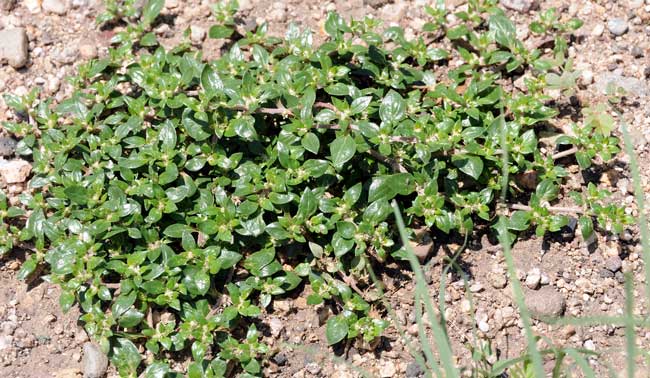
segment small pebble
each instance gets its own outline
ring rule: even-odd
[[[63,0],[43,0],[41,5],[43,10],[49,13],[60,15],[66,14],[68,9],[68,5],[67,1]]]
[[[629,27],[628,23],[623,19],[617,18],[613,18],[615,19],[610,19],[607,23],[607,27],[611,34],[615,36],[620,36],[624,34],[628,31]]]
[[[84,344],[83,349],[84,354],[83,357],[83,374],[84,378],[102,378],[106,372],[108,365],[108,359],[97,344],[88,342]]]
[[[16,148],[17,142],[16,140],[10,137],[0,137],[0,156],[10,156],[14,154]]]
[[[21,28],[10,29],[0,30],[0,63],[6,62],[11,66],[15,68],[20,68],[26,65],[29,57],[28,52],[28,38],[25,29]]]
[[[614,273],[618,271],[622,268],[622,261],[620,257],[618,256],[613,256],[604,261],[604,265],[607,270]]]
[[[631,55],[635,58],[641,58],[644,56],[644,52],[643,49],[638,46],[634,46],[631,50]]]
[[[14,8],[16,4],[16,0],[0,0],[0,10],[7,12],[10,12]]]
[[[79,49],[79,53],[82,58],[86,60],[88,60],[96,58],[98,54],[98,51],[96,45],[91,41],[90,41],[85,40],[80,42]]]
[[[539,287],[541,280],[541,272],[538,268],[534,268],[528,272],[525,282],[526,286],[531,289],[536,289]]]
[[[594,28],[591,33],[592,36],[596,37],[600,37],[603,33],[605,28],[604,27],[602,24],[597,24]]]
[[[4,160],[0,160],[0,177],[4,178],[5,183],[9,184],[25,182],[29,176],[31,172],[32,166],[26,161],[17,159],[19,160],[12,160],[8,161]]]
[[[550,286],[545,286],[540,289],[533,291],[528,291],[525,296],[525,302],[533,317],[538,319],[548,317],[556,317],[562,315],[566,306],[566,302],[562,294],[558,292]]]
[[[285,353],[281,352],[275,355],[272,360],[273,360],[273,362],[280,366],[281,366],[285,365],[288,360]]]
[[[462,312],[469,313],[471,310],[471,303],[469,300],[465,299],[463,299],[460,304]]]
[[[525,13],[538,7],[538,0],[501,0],[500,2],[505,8],[517,11],[518,12]]]
[[[416,361],[412,361],[407,365],[405,374],[407,378],[417,378],[421,376],[425,373],[421,366]]]
[[[584,85],[588,85],[594,82],[594,72],[590,70],[583,70],[581,76],[582,82]]]
[[[4,336],[0,336],[0,351],[2,351],[11,348],[14,340],[14,337],[10,335],[2,335]]]
[[[314,375],[315,375],[319,374],[322,368],[321,367],[318,363],[312,362],[305,365],[305,369],[310,373]]]
[[[202,43],[206,36],[206,30],[203,28],[199,26],[195,25],[191,25],[190,28],[190,38],[193,44],[198,44]]]
[[[390,361],[391,360],[386,360],[382,366],[380,372],[380,377],[383,378],[390,378],[396,375],[397,371],[397,369],[394,362]]]
[[[273,337],[277,338],[284,329],[284,325],[282,321],[278,318],[276,317],[272,317],[269,321],[269,325],[271,333]]]
[[[479,283],[475,283],[470,286],[470,290],[472,293],[476,293],[482,291],[483,289],[483,285]]]

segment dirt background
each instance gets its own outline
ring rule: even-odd
[[[569,51],[582,75],[574,99],[557,99],[565,109],[556,126],[567,125],[580,107],[605,101],[603,90],[610,80],[626,87],[629,96],[623,107],[639,159],[646,201],[650,201],[649,170],[650,110],[648,106],[650,66],[650,0],[612,1],[541,1],[540,8],[559,7],[563,16],[577,16],[585,21]],[[602,234],[589,246],[570,230],[543,240],[532,236],[523,238],[513,247],[519,278],[526,288],[526,300],[537,313],[549,315],[560,313],[573,316],[622,314],[624,307],[623,271],[634,275],[636,314],[644,312],[643,267],[637,229],[631,228],[619,237]],[[82,345],[88,338],[77,322],[77,309],[63,315],[58,308],[58,289],[42,280],[28,286],[15,278],[21,257],[11,253],[0,260],[0,376],[10,378],[69,378],[82,376]],[[101,8],[100,0],[0,0],[0,29],[23,27],[29,38],[29,60],[25,68],[15,69],[7,65],[0,66],[0,92],[23,94],[35,85],[43,87],[42,95],[60,100],[72,91],[65,78],[73,74],[79,62],[106,54],[114,29],[100,30],[93,21]],[[325,341],[324,323],[332,309],[305,305],[309,290],[278,302],[258,320],[266,341],[274,347],[274,354],[264,368],[266,376],[289,377],[357,377],[356,366],[378,377],[417,377],[423,374],[405,349],[404,340],[392,326],[372,351],[361,345],[349,345],[337,352],[345,363],[335,363]],[[463,272],[469,279],[467,286],[459,272],[446,273],[445,314],[454,352],[462,363],[470,360],[470,345],[477,345],[477,340],[488,340],[501,358],[520,356],[524,343],[521,320],[515,311],[501,249],[479,233],[458,259]],[[387,25],[403,25],[409,37],[427,21],[422,9],[429,1],[375,0],[293,1],[240,0],[240,24],[248,26],[268,20],[272,34],[281,35],[289,22],[312,28],[323,38],[322,25],[327,11],[337,11],[347,18],[370,15],[385,20]],[[557,344],[601,351],[603,358],[590,361],[601,377],[612,368],[622,376],[624,356],[624,328],[611,326],[551,326],[535,321],[534,331]],[[210,1],[167,0],[162,22],[155,30],[166,46],[178,42],[186,28],[191,28],[192,39],[208,58],[218,54],[219,43],[203,37],[212,22]],[[628,165],[630,159],[621,153],[615,162],[581,174],[571,157],[564,160],[571,172],[566,191],[592,181],[614,192],[612,199],[624,203],[629,214],[637,215]],[[393,263],[381,271],[390,301],[409,338],[416,333],[412,276],[406,267]],[[452,254],[462,243],[435,239],[434,253],[424,262],[431,297],[438,302],[444,257]],[[507,11],[516,22],[519,36],[530,46],[540,42],[528,34],[527,26],[535,12]],[[647,358],[650,344],[650,330],[638,329],[636,341]],[[629,29],[618,37],[610,31],[612,19],[620,19]],[[24,184],[1,185],[13,197],[22,191]],[[0,99],[0,122],[12,116]],[[450,8],[463,8],[463,0],[448,1]],[[529,1],[505,1],[514,8]],[[647,370],[639,369],[639,378],[648,376]],[[116,376],[110,368],[107,376]]]

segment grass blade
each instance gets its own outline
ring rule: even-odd
[[[392,205],[397,225],[403,245],[408,251],[408,258],[416,277],[416,295],[420,296],[428,314],[435,341],[439,352],[441,362],[446,378],[459,377],[459,373],[453,362],[451,348],[446,335],[437,319],[435,319],[434,307],[432,301],[428,295],[424,276],[418,261],[410,245],[405,226],[397,203],[393,200]]]
[[[381,282],[380,282],[370,264],[366,264],[366,269],[367,269],[372,281],[376,286],[383,305],[387,309],[389,316],[393,322],[400,336],[410,355],[414,358],[416,362],[426,373],[427,378],[431,376],[429,369],[426,362],[423,358],[421,353],[417,352],[399,321],[394,310],[385,296]],[[433,359],[431,369],[435,370],[437,376],[440,376],[440,372],[439,367]],[[415,301],[417,301],[417,294],[415,297]]]
[[[596,378],[595,373],[584,356],[575,349],[569,348],[570,349],[565,349],[565,353],[572,358],[581,370],[586,378]]]
[[[634,306],[633,287],[632,278],[630,273],[626,273],[625,278],[625,317],[626,321],[625,328],[626,352],[627,374],[628,378],[635,378],[636,345],[636,338],[634,320],[633,322],[634,316],[633,312],[634,310]]]
[[[627,128],[627,124],[624,120],[621,114],[618,115],[621,120],[621,131],[623,136],[625,147],[625,151],[629,158],[629,164],[639,216],[638,220],[642,249],[642,256],[645,268],[645,280],[646,302],[648,305],[648,311],[650,311],[650,233],[647,216],[645,210],[645,199],[642,185],[637,157],[634,151],[634,145],[632,141]]]
[[[541,356],[537,347],[537,343],[532,330],[530,314],[525,304],[522,287],[516,275],[514,261],[511,252],[507,227],[502,227],[499,233],[499,239],[502,246],[508,272],[508,276],[511,283],[514,297],[524,327],[528,350],[536,377],[545,377]],[[505,206],[508,186],[509,166],[509,156],[507,138],[507,130],[502,108],[500,117],[501,133],[501,147],[503,152],[502,165],[502,181],[501,204]],[[499,223],[505,225],[506,219],[504,216],[499,216]]]

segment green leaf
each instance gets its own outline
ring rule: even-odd
[[[407,173],[401,173],[397,174],[379,176],[372,179],[371,184],[369,188],[368,201],[373,202],[379,200],[384,200],[389,201],[399,194],[407,195],[411,193],[413,186],[411,180],[411,175]]]
[[[537,34],[542,34],[546,32],[546,28],[539,22],[535,21],[529,25],[529,30],[534,33]]]
[[[81,205],[87,204],[88,198],[88,193],[87,189],[79,185],[75,185],[66,188],[64,192],[67,198],[71,200],[71,202]]]
[[[139,42],[141,46],[150,47],[158,45],[158,41],[156,35],[152,32],[150,32],[143,35]]]
[[[17,278],[22,281],[27,279],[36,269],[38,265],[38,263],[35,257],[31,257],[28,259],[22,264],[20,269],[17,275]]]
[[[201,74],[201,85],[209,99],[221,93],[223,92],[224,86],[223,82],[217,72],[213,70],[209,64],[204,67],[204,68]]]
[[[516,30],[514,25],[506,15],[502,14],[493,14],[489,19],[489,26],[490,32],[494,34],[494,40],[502,46],[512,48],[515,40],[516,40]]]
[[[553,181],[547,179],[542,181],[537,185],[536,190],[537,195],[541,200],[550,201],[556,198],[558,194],[559,188]]]
[[[350,31],[349,27],[346,24],[343,18],[338,14],[334,12],[328,12],[324,27],[326,32],[332,37],[336,37],[340,32],[345,32]]]
[[[469,31],[468,27],[464,24],[460,24],[460,25],[454,27],[450,29],[448,29],[446,34],[449,39],[452,40],[459,39],[468,34],[470,32]]]
[[[510,218],[508,224],[508,228],[512,230],[521,231],[527,230],[529,228],[529,224],[531,217],[531,213],[527,211],[518,211],[513,212]]]
[[[164,0],[148,0],[142,11],[142,20],[146,28],[153,23],[153,22],[158,16],[164,5]]]
[[[371,203],[364,211],[363,216],[363,220],[372,224],[377,224],[383,221],[392,213],[392,209],[390,205],[387,200],[378,200]]]
[[[333,165],[337,169],[343,168],[344,164],[350,160],[354,155],[356,151],[356,144],[353,138],[348,135],[336,138],[330,145],[330,159]]]
[[[161,142],[161,145],[164,150],[173,150],[176,146],[177,140],[176,129],[170,120],[166,120],[160,130],[159,134],[159,138]]]
[[[406,103],[402,97],[395,90],[390,90],[386,96],[383,99],[380,106],[379,111],[380,118],[383,122],[393,124],[398,122],[405,117]]]
[[[343,340],[347,336],[349,328],[346,320],[340,315],[328,319],[326,327],[326,334],[327,340],[329,345],[333,345]]]
[[[318,205],[318,200],[314,194],[309,188],[305,188],[301,197],[298,209],[296,216],[304,220],[308,219],[311,216],[316,212]]]
[[[483,161],[480,157],[476,156],[468,155],[455,155],[452,159],[454,165],[460,169],[464,173],[476,180],[479,178],[484,168]]]
[[[263,219],[263,214],[259,214],[258,216],[252,219],[241,222],[241,228],[237,229],[237,232],[242,235],[255,237],[260,235],[265,232],[266,225]]]
[[[140,364],[142,358],[136,346],[129,340],[125,338],[116,338],[112,345],[112,349],[109,356],[112,363],[119,368],[123,367],[134,373]]]
[[[576,159],[581,169],[586,169],[590,167],[592,163],[591,159],[587,153],[583,151],[577,151],[575,154]]]
[[[121,327],[130,328],[137,326],[141,322],[144,317],[143,313],[133,308],[130,308],[122,314],[119,319],[118,322]]]
[[[223,25],[214,25],[209,28],[208,34],[209,38],[216,39],[221,39],[228,38],[233,34],[234,30],[233,28]]]
[[[164,235],[174,238],[181,238],[184,232],[191,232],[192,230],[190,227],[184,224],[174,224],[169,226],[163,231]]]
[[[232,123],[235,133],[243,139],[247,141],[251,141],[257,139],[257,133],[254,124],[254,119],[251,117],[243,117],[232,120]]]
[[[171,370],[167,363],[159,362],[154,362],[146,368],[143,374],[143,378],[166,378],[171,372]]]
[[[301,140],[301,145],[308,151],[314,154],[318,154],[320,147],[320,141],[318,137],[313,133],[309,132],[304,135]]]
[[[427,49],[427,57],[431,60],[436,61],[446,59],[449,57],[449,53],[445,50],[440,48],[431,48]]]
[[[583,239],[586,240],[590,238],[594,231],[592,218],[588,216],[580,216],[578,220],[578,221]]]
[[[205,295],[208,291],[210,287],[210,279],[209,275],[205,273],[202,269],[195,267],[190,266],[184,269],[183,274],[184,274],[183,283],[187,289],[190,294],[194,296],[201,296]]]
[[[362,112],[367,109],[372,99],[372,96],[364,96],[362,97],[357,98],[351,103],[350,108],[350,110],[353,115],[358,114]]]

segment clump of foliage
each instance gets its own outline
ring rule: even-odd
[[[127,16],[128,28],[118,35],[108,57],[83,64],[73,82],[77,91],[57,106],[34,95],[5,98],[27,120],[7,123],[4,128],[23,138],[18,151],[34,160],[30,190],[19,197],[24,211],[2,205],[4,251],[16,246],[31,251],[20,272],[22,279],[42,270],[46,279],[62,286],[61,305],[66,310],[78,302],[86,330],[99,342],[123,376],[137,376],[144,367],[136,345],[141,344],[156,357],[144,376],[160,376],[170,371],[165,352],[191,351],[190,377],[221,377],[238,370],[254,376],[261,373],[260,359],[270,352],[250,319],[259,316],[273,301],[304,283],[311,284],[310,304],[332,303],[337,314],[327,321],[327,337],[331,345],[350,338],[373,342],[387,325],[378,308],[362,290],[369,265],[406,256],[398,240],[390,201],[396,200],[411,227],[427,227],[442,234],[471,232],[476,224],[493,224],[497,216],[496,196],[505,189],[518,211],[507,227],[513,232],[536,227],[538,234],[560,230],[569,218],[552,210],[566,172],[555,155],[541,153],[538,131],[559,112],[549,102],[547,78],[563,89],[567,71],[565,27],[550,20],[535,29],[556,35],[554,52],[548,57],[517,40],[514,25],[493,1],[470,1],[467,11],[457,13],[460,25],[447,25],[445,7],[427,8],[432,20],[418,38],[408,40],[400,27],[381,29],[379,19],[347,20],[332,12],[327,17],[325,42],[315,46],[312,32],[290,25],[284,38],[268,37],[266,24],[242,35],[233,30],[236,3],[217,4],[218,23],[209,33],[214,38],[230,37],[221,58],[207,62],[186,43],[166,51],[148,30],[162,8],[162,0],[149,0],[139,15],[116,5],[100,22]],[[557,141],[572,146],[582,169],[592,164],[594,145],[608,143],[610,155],[617,152],[615,137],[595,120],[574,126],[575,134]],[[602,211],[602,195],[590,187],[579,204],[585,223],[624,225],[629,220],[616,211]],[[502,188],[502,170],[505,163],[511,175],[535,172],[532,195],[515,179]],[[524,93],[504,84],[528,72]],[[502,159],[503,150],[509,151],[510,160]]]

